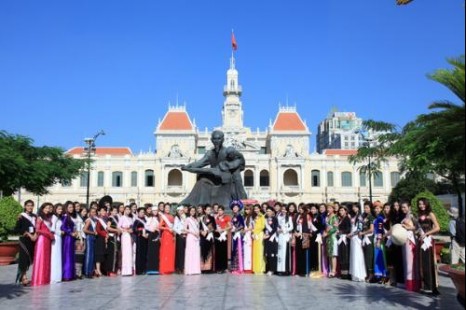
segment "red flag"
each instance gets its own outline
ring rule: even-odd
[[[232,40],[231,38],[232,42],[232,48],[235,52],[237,50],[238,46],[236,40],[236,39],[233,32],[232,33]]]

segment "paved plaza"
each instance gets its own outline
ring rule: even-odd
[[[139,276],[135,277],[103,278],[70,282],[35,288],[18,286],[12,283],[16,272],[16,265],[0,267],[0,309],[71,309],[224,309],[382,309],[462,309],[455,296],[455,291],[450,279],[444,276],[440,277],[440,290],[442,294],[438,297],[430,297],[396,288],[332,279],[315,279],[294,277],[262,276],[247,275],[237,276],[228,274],[218,275],[186,276],[175,275],[169,276]]]

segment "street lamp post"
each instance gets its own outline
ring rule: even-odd
[[[96,149],[95,142],[97,138],[101,135],[105,135],[105,132],[102,130],[95,134],[93,138],[85,138],[84,142],[88,145],[84,148],[85,154],[86,152],[87,164],[87,180],[86,184],[87,188],[86,195],[86,207],[89,208],[90,188],[90,183],[91,161],[91,157],[93,153],[95,153]]]
[[[373,200],[372,187],[372,177],[371,160],[371,156],[369,152],[368,159],[368,165],[369,183],[369,200],[372,205]],[[369,142],[369,146],[370,148],[370,144]]]
[[[369,150],[368,155],[368,165],[369,185],[369,200],[371,204],[373,201],[372,182],[372,162],[371,153]],[[373,143],[374,139],[367,131],[359,130],[356,132],[359,133],[364,141],[366,142],[365,145],[369,148],[371,147],[371,143],[372,141]]]

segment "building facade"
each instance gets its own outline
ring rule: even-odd
[[[48,201],[55,203],[70,200],[84,202],[86,198],[86,185],[90,182],[90,199],[95,200],[105,195],[111,195],[115,201],[126,203],[134,201],[140,204],[147,203],[155,203],[159,201],[178,202],[188,195],[196,181],[196,176],[185,171],[181,171],[180,167],[202,157],[204,153],[212,147],[210,140],[212,130],[219,129],[225,133],[225,144],[236,148],[244,154],[246,161],[246,168],[243,174],[245,188],[249,198],[263,201],[274,199],[285,202],[306,202],[359,201],[368,197],[369,190],[367,177],[359,173],[358,167],[348,163],[348,156],[356,153],[355,149],[328,149],[313,153],[309,153],[311,133],[306,123],[301,117],[295,107],[280,107],[274,121],[264,130],[254,130],[244,125],[243,104],[241,100],[242,89],[234,58],[232,55],[223,92],[225,99],[221,113],[222,121],[221,125],[211,130],[200,130],[192,120],[185,106],[170,106],[154,132],[157,152],[135,154],[127,147],[97,148],[93,158],[92,170],[88,181],[86,173],[69,184],[57,184],[50,188],[50,194],[36,198],[29,193],[21,192],[22,199],[33,199],[38,203]],[[397,161],[394,159],[387,162],[378,176],[373,181],[373,199],[385,200],[400,178]],[[84,157],[84,147],[71,148],[67,153],[78,158]]]
[[[339,112],[335,111],[330,113],[330,115],[319,124],[316,140],[317,150],[320,153],[327,149],[357,149],[363,142],[361,135],[359,131],[362,127],[363,123],[362,119],[357,117],[355,112]]]

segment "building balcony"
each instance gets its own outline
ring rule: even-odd
[[[167,186],[166,191],[168,193],[177,194],[181,194],[185,192],[185,188],[182,186],[169,186],[171,185]]]
[[[286,193],[294,193],[292,194],[302,193],[303,190],[302,189],[299,185],[297,186],[290,186],[282,185],[281,190],[281,192]]]
[[[223,94],[225,95],[234,94],[241,95],[242,93],[242,86],[237,86],[234,88],[232,88],[228,86],[224,86],[224,89]]]

